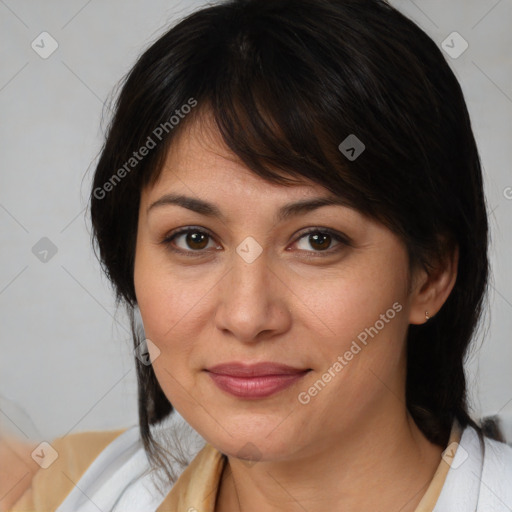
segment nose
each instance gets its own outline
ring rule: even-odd
[[[217,328],[237,340],[244,343],[252,343],[272,338],[287,331],[291,324],[291,309],[287,298],[293,295],[277,272],[270,267],[264,250],[259,257],[250,263],[246,261],[237,253],[233,254],[231,269],[220,283],[217,291],[218,297],[215,319]]]

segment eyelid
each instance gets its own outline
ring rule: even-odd
[[[206,234],[214,239],[214,237],[208,229],[199,226],[192,225],[188,226],[177,228],[166,234],[162,239],[162,243],[166,243],[177,236],[191,232],[197,232]]]
[[[343,233],[338,231],[331,228],[323,227],[319,226],[319,227],[308,228],[304,231],[299,232],[297,236],[296,241],[300,240],[304,236],[309,234],[318,233],[328,234],[340,242],[350,246],[352,245],[352,240],[348,236]],[[317,252],[327,252],[325,251],[314,251]]]

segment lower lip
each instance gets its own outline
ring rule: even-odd
[[[255,377],[238,377],[208,372],[209,376],[220,389],[240,398],[253,399],[265,398],[287,388],[304,377],[308,371],[299,373],[261,376]]]

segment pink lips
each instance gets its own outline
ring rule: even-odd
[[[267,362],[250,365],[235,362],[217,365],[206,370],[216,385],[221,389],[237,397],[249,399],[253,399],[264,398],[284,389],[301,379],[309,370],[296,368],[285,365]]]

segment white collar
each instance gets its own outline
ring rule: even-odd
[[[76,486],[55,512],[127,512],[136,511],[155,512],[172,488],[174,481],[167,481],[159,488],[155,483],[164,474],[160,471],[152,470],[141,442],[138,426],[133,426],[119,436],[102,451],[83,475]],[[463,433],[441,492],[433,512],[512,512],[512,447],[485,437],[485,455],[475,429],[466,426]],[[205,444],[204,439],[192,429],[175,410],[171,416],[151,429],[156,438],[164,442],[166,447],[172,447],[178,433],[180,446],[184,448],[179,457],[183,462],[173,460],[171,470],[178,476]]]
[[[475,429],[469,426],[465,428],[441,492],[433,512],[512,512],[512,446],[485,437],[483,446]]]
[[[140,437],[139,425],[134,425],[121,434],[102,451],[85,472],[75,486],[55,512],[120,512],[148,512],[155,511],[170,491],[175,481],[167,481],[162,470],[154,470],[150,465]],[[204,439],[192,429],[175,410],[171,415],[158,424],[151,428],[154,437],[167,447],[171,453],[177,453],[177,459],[171,462],[171,470],[177,477],[205,444]],[[180,441],[176,443],[176,435]]]

